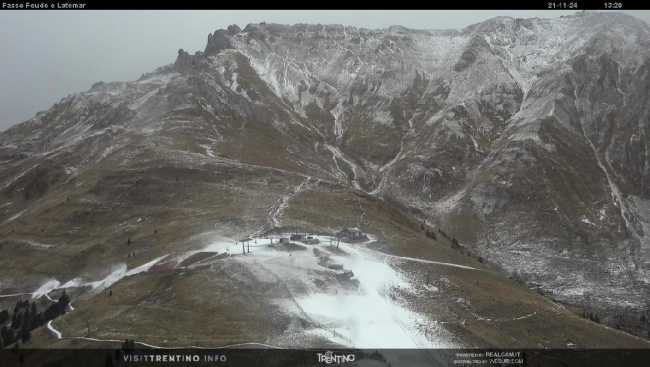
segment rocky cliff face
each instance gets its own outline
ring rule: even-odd
[[[416,31],[398,27],[375,31],[338,26],[305,26],[253,25],[231,39],[237,50],[246,55],[261,78],[336,149],[338,165],[358,189],[415,207],[427,218],[484,254],[488,259],[563,301],[588,305],[605,314],[608,322],[643,334],[641,320],[649,303],[650,257],[648,197],[648,25],[629,16],[604,14],[582,14],[553,20],[497,18],[454,32]]]
[[[586,13],[554,19],[495,18],[459,31],[412,30],[397,26],[377,31],[337,25],[304,25],[250,24],[242,30],[236,25],[209,35],[206,49],[191,55],[181,49],[176,62],[128,83],[97,83],[87,92],[67,97],[47,111],[1,134],[2,192],[11,201],[0,218],[7,225],[41,205],[35,200],[72,182],[85,169],[123,165],[141,168],[163,159],[193,160],[197,166],[205,156],[249,167],[306,175],[331,184],[342,185],[408,209],[445,231],[501,269],[560,300],[587,307],[607,323],[646,336],[650,295],[650,106],[650,27],[637,19],[620,14]]]

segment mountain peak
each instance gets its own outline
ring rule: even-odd
[[[204,52],[207,56],[215,54],[222,50],[226,49],[233,48],[230,38],[232,34],[230,30],[218,29],[213,33],[208,35],[208,40]]]

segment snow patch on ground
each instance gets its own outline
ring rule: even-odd
[[[39,166],[39,164],[37,164],[25,170],[19,174],[14,177],[4,185],[3,185],[2,189],[4,189],[8,187],[31,171],[35,168]]]
[[[334,341],[351,347],[362,348],[419,348],[442,347],[447,344],[441,340],[429,340],[422,334],[418,332],[415,326],[419,324],[421,317],[391,299],[391,291],[396,288],[410,289],[411,286],[402,275],[385,262],[372,255],[370,251],[358,249],[353,245],[342,243],[339,247],[352,256],[334,256],[334,260],[353,272],[360,285],[359,292],[315,293],[296,300],[307,314],[331,328]],[[317,333],[328,335],[327,330],[318,330]]]
[[[304,330],[306,334],[327,339],[349,347],[368,348],[426,348],[450,346],[446,331],[427,317],[413,312],[395,296],[398,291],[413,292],[413,286],[391,261],[398,256],[391,257],[366,246],[375,241],[374,237],[363,243],[350,244],[329,236],[314,236],[320,243],[310,245],[294,242],[307,248],[293,251],[277,250],[279,238],[290,236],[285,234],[252,239],[251,253],[242,254],[229,240],[216,245],[239,251],[230,259],[249,265],[251,270],[264,282],[282,282],[291,296],[273,301],[289,312],[307,318],[315,327]],[[342,286],[337,280],[323,287],[314,285],[313,278],[331,279],[336,274],[340,275],[346,271],[351,271],[353,275],[351,279],[342,283],[355,286]],[[326,254],[332,263],[341,265],[343,270],[334,270],[322,265],[316,253]]]
[[[476,268],[468,266],[458,264],[442,262],[435,261],[423,259],[408,257],[398,256],[386,254],[381,254],[386,257],[405,261],[410,261],[429,264],[439,265],[443,266],[454,267],[469,270],[481,270]]]
[[[59,281],[55,279],[51,279],[42,284],[39,288],[32,293],[32,298],[35,299],[47,295],[54,290],[70,288],[85,287],[89,287],[94,291],[100,291],[109,287],[124,278],[145,272],[151,269],[156,264],[168,256],[169,255],[163,255],[135,268],[128,270],[126,264],[122,263],[115,265],[111,273],[104,278],[96,281],[90,281],[86,282],[81,278],[78,277],[70,280],[63,284]]]
[[[213,149],[210,145],[204,144],[203,144],[198,145],[204,149],[205,149],[206,155],[211,156],[209,157],[215,158],[216,156]]]
[[[25,209],[21,211],[12,216],[6,220],[1,224],[4,224],[9,223],[17,219],[23,215],[26,211],[26,209]]]
[[[129,109],[133,110],[137,110],[141,108],[145,103],[159,91],[159,87],[154,89],[148,92],[130,104],[128,106]]]
[[[47,322],[47,328],[57,339],[61,339],[62,337],[62,336],[61,332],[56,329],[52,326],[52,320],[51,320]]]
[[[582,222],[586,224],[593,225],[591,226],[595,226],[597,225],[588,219],[589,218],[584,217],[580,219],[581,221]]]
[[[127,265],[123,263],[113,267],[113,271],[107,276],[101,280],[84,283],[84,285],[90,287],[96,291],[100,291],[109,287],[113,284],[117,282],[126,276],[127,269]]]
[[[325,144],[325,146],[332,154],[335,161],[336,166],[340,171],[343,177],[347,177],[347,174],[339,168],[338,163],[336,159],[338,159],[344,162],[350,166],[352,170],[354,177],[352,177],[352,183],[354,188],[360,191],[364,191],[359,184],[357,179],[359,176],[359,172],[360,170],[356,164],[352,161],[346,157],[343,154],[338,147],[333,146],[329,144]]]
[[[467,190],[463,189],[454,194],[450,195],[434,204],[435,210],[439,213],[448,213],[455,209],[465,196]]]
[[[28,240],[21,240],[19,241],[29,246],[39,249],[49,249],[55,247],[55,245],[51,244],[41,243],[36,241]]]
[[[127,277],[149,271],[153,266],[168,256],[169,255],[163,255],[148,262],[142,265],[132,269],[126,272],[125,276]]]
[[[79,287],[83,285],[83,282],[81,278],[75,278],[71,280],[70,280],[62,285],[60,288],[64,288],[62,289],[68,288],[72,288]]]
[[[283,196],[279,201],[277,206],[271,210],[270,214],[271,224],[275,227],[280,227],[280,219],[284,210],[288,207],[290,200],[304,190],[310,179],[308,176],[305,180],[295,187],[293,191],[288,194]]]
[[[54,290],[59,288],[61,284],[58,280],[54,279],[49,279],[51,280],[48,280],[32,293],[32,299],[36,299],[41,297],[49,293]]]
[[[85,283],[82,284],[90,287],[95,291],[100,291],[105,289],[109,287],[124,278],[148,271],[152,267],[157,263],[166,257],[168,255],[163,255],[131,270],[127,270],[127,265],[123,263],[116,265],[111,273],[103,279],[96,281]]]

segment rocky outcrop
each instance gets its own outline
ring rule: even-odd
[[[208,40],[204,52],[205,56],[210,56],[216,54],[225,49],[229,49],[233,48],[229,38],[232,33],[234,29],[229,29],[228,31],[221,29],[217,30],[213,33],[208,35]]]

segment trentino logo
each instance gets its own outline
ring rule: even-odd
[[[339,364],[353,362],[355,361],[355,354],[335,354],[331,351],[327,351],[324,353],[317,353],[319,363],[332,364]]]

